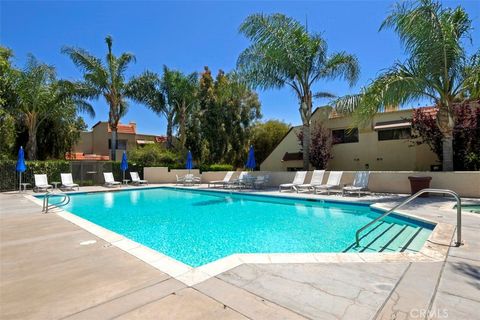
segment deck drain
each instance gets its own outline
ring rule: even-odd
[[[95,244],[97,241],[95,240],[88,240],[80,242],[80,245],[84,246],[87,245]]]

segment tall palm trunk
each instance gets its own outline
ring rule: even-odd
[[[303,170],[309,170],[310,166],[310,162],[309,155],[310,157],[311,134],[310,126],[311,122],[312,98],[312,94],[310,90],[307,90],[307,94],[301,98],[300,110],[303,126],[302,150],[303,154]]]
[[[185,147],[186,141],[186,109],[185,105],[183,105],[180,110],[179,119],[179,135],[180,145],[182,149]]]
[[[36,138],[38,126],[37,125],[37,118],[36,114],[27,114],[26,121],[27,121],[28,135],[28,140],[26,146],[27,158],[30,160],[36,160],[37,156],[37,136]]]
[[[27,157],[30,160],[36,160],[37,154],[37,139],[36,135],[37,131],[35,127],[31,128],[29,128],[28,133],[28,140],[26,145]]]
[[[454,168],[453,163],[453,138],[454,122],[452,104],[449,106],[440,106],[437,115],[437,124],[442,135],[442,171],[453,171]]]
[[[115,128],[111,128],[112,133],[111,146],[111,159],[112,161],[116,161],[116,157],[117,141],[117,129],[116,125]]]
[[[167,137],[167,149],[172,149],[173,145],[173,126],[174,114],[173,112],[169,112],[167,115],[167,133],[166,131]]]

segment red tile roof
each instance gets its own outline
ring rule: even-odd
[[[76,153],[66,153],[65,158],[67,160],[101,160],[106,161],[110,160],[110,157],[108,156],[92,154]]]
[[[119,133],[130,134],[136,134],[136,130],[135,125],[131,124],[118,124],[117,128],[117,132]],[[109,125],[108,126],[108,132],[111,132],[111,129]]]

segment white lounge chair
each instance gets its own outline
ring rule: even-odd
[[[282,189],[295,190],[298,185],[300,185],[304,184],[307,172],[305,171],[297,171],[293,180],[292,183],[287,183],[279,185],[279,192],[283,191],[282,190]]]
[[[35,182],[35,186],[33,189],[34,192],[37,192],[43,190],[47,191],[49,189],[53,189],[53,186],[49,184],[48,183],[47,175],[45,174],[35,174],[34,177]]]
[[[183,185],[185,180],[185,177],[179,177],[177,174],[176,177],[176,185]]]
[[[352,185],[347,185],[343,187],[342,191],[342,195],[344,195],[349,192],[357,192],[359,197],[360,197],[360,192],[368,189],[369,176],[370,172],[368,171],[357,171],[355,175]]]
[[[103,173],[105,181],[105,186],[107,187],[120,186],[121,184],[121,182],[115,181],[112,172],[105,172]]]
[[[226,183],[227,185],[228,183],[232,177],[234,173],[234,171],[228,171],[225,176],[223,180],[220,180],[210,181],[208,184],[209,189],[211,185],[214,187],[217,185],[219,185],[223,187],[225,187]]]
[[[260,189],[264,188],[267,184],[269,179],[269,176],[267,175],[263,176],[257,176],[254,182],[253,183],[253,187],[256,189]]]
[[[149,181],[140,179],[138,172],[130,172],[131,179],[133,184],[137,185],[141,185],[143,184],[148,185],[148,182]]]
[[[72,174],[70,173],[61,173],[61,183],[62,181],[61,189],[65,189],[74,190],[74,188],[78,188],[76,189],[79,190],[79,185],[73,182]]]
[[[183,185],[193,185],[198,184],[201,182],[201,178],[199,177],[194,176],[194,174],[186,174],[185,176],[180,178],[177,175],[177,185],[180,181]]]
[[[242,171],[240,173],[238,178],[231,180],[230,180],[226,183],[225,183],[224,187],[240,187],[242,183],[244,183],[247,176],[248,176],[248,172]]]
[[[327,183],[322,185],[316,186],[313,187],[314,193],[317,193],[318,190],[325,191],[327,191],[328,196],[330,194],[330,190],[333,189],[337,188],[340,186],[340,182],[343,174],[343,171],[331,171],[328,178]]]
[[[317,186],[322,185],[323,178],[324,176],[325,170],[314,170],[309,184],[303,184],[296,186],[296,189],[297,193],[302,191],[304,190],[308,191],[313,190],[314,186]]]

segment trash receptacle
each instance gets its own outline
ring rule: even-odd
[[[411,188],[411,193],[412,195],[423,189],[429,188],[432,177],[428,176],[409,176],[408,178],[410,182]],[[420,195],[420,197],[427,197],[430,195],[427,193],[423,193],[425,194]]]

